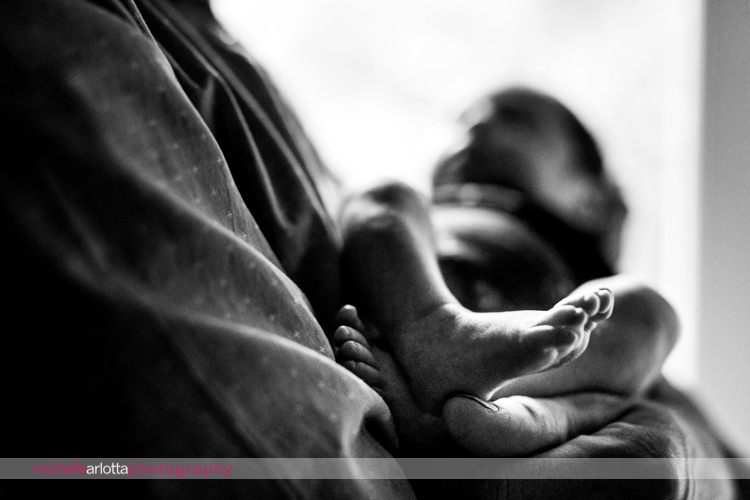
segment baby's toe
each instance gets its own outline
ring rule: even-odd
[[[338,350],[336,352],[336,359],[342,364],[347,361],[354,361],[368,364],[374,367],[378,364],[377,363],[371,351],[360,343],[349,340],[339,346]]]
[[[544,323],[531,329],[529,333],[534,332],[531,337],[527,336],[526,339],[533,338],[538,342],[538,347],[546,349],[553,348],[551,352],[555,354],[553,364],[557,364],[571,356],[576,357],[585,349],[588,342],[588,332],[584,329],[588,321],[588,316],[583,309],[570,305],[556,306],[542,316]]]
[[[576,294],[565,298],[556,305],[556,308],[562,306],[570,306],[582,309],[587,315],[595,314],[599,309],[600,304],[599,303],[600,300],[598,296],[592,293],[588,293],[584,294]]]
[[[594,295],[598,298],[599,302],[598,311],[590,316],[593,321],[600,321],[609,318],[613,312],[614,304],[614,295],[610,289],[603,288],[596,291]]]
[[[336,324],[345,325],[360,331],[364,331],[365,327],[361,320],[355,307],[351,305],[344,305],[338,312],[335,319]]]
[[[361,332],[351,327],[342,325],[337,328],[334,333],[332,339],[335,346],[339,347],[347,341],[352,341],[361,344],[366,348],[370,348],[369,342],[367,340]]]
[[[542,325],[558,327],[580,327],[582,328],[588,318],[586,311],[580,307],[573,305],[558,305],[541,315],[535,326],[542,326]]]

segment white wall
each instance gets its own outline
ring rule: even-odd
[[[634,235],[643,259],[649,256],[657,259],[651,278],[659,291],[670,301],[677,311],[681,321],[681,338],[665,366],[665,373],[672,382],[686,389],[693,389],[697,381],[697,326],[699,294],[699,209],[701,162],[701,109],[703,26],[702,0],[669,0],[662,4],[667,14],[663,16],[662,32],[665,56],[662,70],[661,103],[662,108],[660,136],[661,154],[657,170],[660,175],[646,175],[643,180],[658,183],[657,205],[646,216],[658,215],[658,225],[652,239],[643,239],[641,235]],[[641,271],[641,264],[625,271]],[[653,192],[643,191],[647,197]]]
[[[743,455],[750,456],[750,306],[750,0],[705,0],[705,34],[703,106],[704,137],[702,178],[700,185],[701,206],[700,243],[701,260],[700,273],[698,364],[699,387],[710,411],[740,447]]]

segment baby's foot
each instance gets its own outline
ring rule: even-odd
[[[354,307],[347,305],[340,309],[335,320],[340,326],[335,331],[332,338],[334,345],[334,351],[337,362],[357,376],[374,389],[378,391],[382,385],[383,380],[377,368],[378,364],[375,359],[370,344],[364,335],[365,328]]]
[[[363,325],[354,307],[345,305],[339,312],[337,321],[340,325],[334,333],[333,338],[337,361],[375,390],[385,401],[392,413],[402,453],[417,452],[424,453],[443,448],[448,440],[447,430],[440,419],[426,412],[419,407],[411,393],[404,374],[390,353],[380,348],[366,337]]]
[[[485,400],[508,380],[559,366],[578,357],[587,346],[589,335],[596,323],[612,314],[613,299],[610,290],[600,289],[596,293],[568,298],[548,311],[519,311],[496,313],[473,313],[455,304],[442,305],[420,319],[398,326],[395,331],[387,334],[396,359],[405,372],[412,392],[421,406],[432,413],[438,414],[444,401],[455,393],[471,394]]]

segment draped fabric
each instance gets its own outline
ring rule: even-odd
[[[330,214],[337,204],[335,180],[323,168],[292,113],[254,61],[220,30],[204,2],[12,0],[0,6],[0,178],[5,298],[4,356],[19,361],[2,365],[9,384],[3,420],[11,436],[3,441],[5,456],[62,457],[388,457],[396,447],[389,411],[374,391],[336,364],[323,327],[339,305],[338,234]],[[406,481],[226,482],[222,495],[269,494],[299,498],[411,498]],[[158,481],[147,488],[184,488]],[[200,495],[201,488],[180,491],[181,496]]]

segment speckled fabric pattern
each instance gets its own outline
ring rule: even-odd
[[[387,457],[394,444],[389,412],[377,394],[335,363],[322,325],[339,305],[338,234],[330,214],[336,203],[336,184],[317,159],[293,114],[251,59],[223,35],[201,1],[178,6],[164,2],[23,0],[2,3],[0,19],[0,115],[2,119],[1,217],[8,297],[3,311],[17,320],[3,351],[24,360],[12,373],[20,382],[9,390],[10,411],[4,416],[8,429],[22,429],[4,446],[6,456],[187,456]],[[297,498],[318,497],[325,490],[328,498],[407,498],[412,495],[406,482],[344,482],[334,485],[310,481],[298,483],[236,483],[226,493],[264,492]]]

